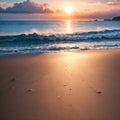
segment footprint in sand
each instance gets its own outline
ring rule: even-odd
[[[17,79],[13,78],[9,81],[11,82],[15,82],[16,80]]]
[[[68,85],[64,84],[63,86],[66,87]]]
[[[14,78],[10,79],[9,83],[10,81],[9,90],[11,91],[15,89],[15,84],[14,84],[16,80],[16,78]]]
[[[68,89],[71,91],[72,91],[72,88]]]
[[[34,92],[34,89],[28,89],[27,92],[32,93],[30,92]]]
[[[72,107],[72,104],[71,104],[69,105],[68,106],[68,107]]]
[[[102,94],[102,92],[100,91],[95,92],[98,94]]]
[[[60,100],[61,100],[61,96],[57,96],[57,99]]]

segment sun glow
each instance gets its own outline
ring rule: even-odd
[[[70,6],[69,6],[65,8],[65,12],[70,15],[71,14],[73,13],[73,8]]]

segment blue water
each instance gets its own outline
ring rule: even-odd
[[[65,51],[88,50],[91,49],[105,49],[120,48],[120,22],[118,21],[103,21],[89,22],[73,21],[67,20],[65,21],[0,21],[0,55],[24,54],[31,54],[44,52]]]

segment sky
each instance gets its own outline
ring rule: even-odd
[[[111,18],[115,16],[120,16],[120,0],[58,0],[60,1],[54,0],[0,0],[0,19],[10,19],[14,18],[18,19],[22,18],[29,19],[98,19]]]

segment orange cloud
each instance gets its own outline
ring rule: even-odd
[[[112,1],[114,2],[111,1],[107,3],[108,5],[113,6],[120,6],[120,1]]]
[[[11,7],[14,5],[6,2],[0,2],[0,8],[7,9],[5,8]]]
[[[76,19],[80,19],[84,18],[89,19],[96,19],[97,18],[98,19],[111,18],[115,16],[119,16],[120,14],[120,9],[111,9],[107,10],[103,10],[99,11],[101,10],[97,11],[99,10],[89,12],[91,11],[88,10],[83,11],[85,12],[78,12],[80,13],[76,12],[73,17]]]

